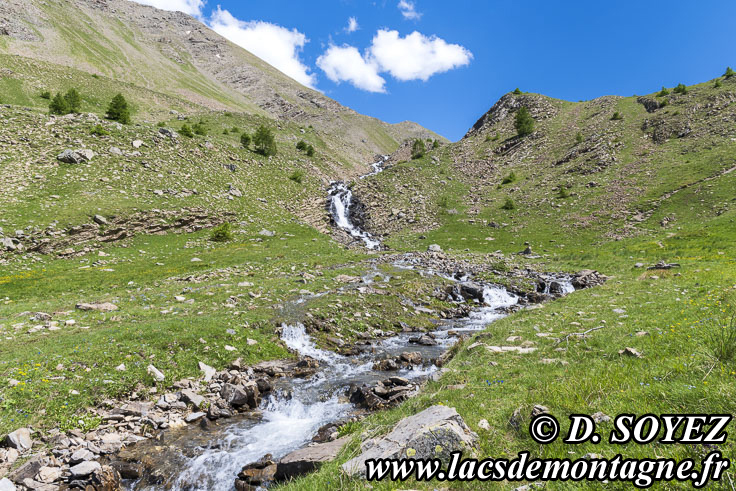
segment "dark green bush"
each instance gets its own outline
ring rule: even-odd
[[[311,144],[307,147],[306,151],[306,155],[309,157],[313,157],[315,153],[315,149],[314,148]]]
[[[517,207],[516,206],[513,200],[509,197],[505,199],[505,201],[501,208],[501,209],[508,210],[513,210]]]
[[[44,99],[49,100],[51,99],[51,93],[48,91],[43,91],[40,95],[40,97]]]
[[[726,70],[723,76],[728,79],[736,75],[736,71],[734,71],[729,65]]]
[[[275,155],[277,152],[277,148],[274,136],[272,130],[262,125],[256,130],[256,131],[253,137],[253,141],[256,151],[257,152],[265,156]]]
[[[578,144],[583,142],[584,140],[583,136],[581,132],[578,132],[576,135],[575,140]]]
[[[521,95],[522,93],[522,91],[517,87],[513,92],[513,94],[517,95]]]
[[[292,173],[289,177],[289,179],[295,182],[300,184],[302,183],[305,176],[304,170],[298,169]]]
[[[207,134],[207,129],[204,123],[205,122],[199,121],[192,126],[192,129],[195,134],[201,136],[206,136]]]
[[[247,133],[242,133],[240,137],[240,141],[241,145],[242,146],[247,149],[248,148],[249,148],[251,142],[251,138],[249,134]]]
[[[90,134],[96,136],[104,136],[109,135],[109,133],[101,124],[97,124],[90,130]]]
[[[111,101],[107,110],[106,117],[111,120],[117,121],[123,124],[127,124],[130,123],[130,112],[128,104],[126,100],[122,94],[117,94]]]
[[[503,178],[502,183],[503,184],[508,184],[512,183],[516,181],[516,175],[514,171],[511,171],[507,176]]]
[[[180,134],[184,136],[189,138],[193,138],[194,136],[192,129],[187,123],[183,124],[180,130]]]
[[[210,236],[210,240],[216,242],[225,242],[229,241],[233,239],[232,228],[230,222],[226,222],[213,229]]]
[[[658,97],[662,97],[670,94],[670,91],[665,87],[663,85],[661,90],[657,95]]]
[[[611,120],[615,121],[622,120],[623,120],[623,116],[617,111],[612,115]]]
[[[522,107],[516,112],[515,123],[515,127],[517,131],[518,136],[522,137],[526,136],[530,134],[534,131],[534,126],[535,122],[531,115],[526,107]]]
[[[51,101],[49,105],[49,113],[56,115],[64,115],[69,113],[68,105],[65,99],[61,93],[57,93]]]
[[[307,149],[307,144],[305,141],[301,140],[299,140],[296,145],[297,150],[304,151]]]
[[[423,157],[425,153],[426,149],[424,141],[420,139],[415,139],[412,145],[412,150],[411,154],[413,159],[418,159]]]
[[[673,92],[677,94],[686,94],[688,91],[687,87],[684,84],[680,83],[673,89]]]

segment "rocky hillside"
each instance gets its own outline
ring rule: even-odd
[[[733,208],[732,188],[736,163],[733,152],[736,139],[736,77],[721,78],[681,90],[630,97],[603,97],[589,101],[574,103],[526,93],[508,93],[483,115],[460,142],[429,151],[423,158],[413,160],[406,150],[397,164],[373,180],[359,182],[358,195],[368,204],[372,230],[378,234],[423,233],[453,224],[483,233],[491,223],[495,234],[513,235],[532,228],[550,233],[585,234],[595,239],[615,239],[645,233],[652,229],[675,228],[682,222],[707,221]],[[519,138],[514,125],[516,112],[525,106],[535,121],[533,133]]]
[[[322,133],[334,153],[344,162],[361,163],[369,161],[375,154],[391,152],[398,143],[409,137],[438,137],[418,125],[401,123],[394,126],[360,114],[298,83],[261,60],[217,34],[195,19],[182,13],[163,11],[126,0],[9,0],[0,3],[0,53],[39,60],[164,94],[195,103],[207,109],[237,111],[312,126]],[[40,89],[53,91],[66,87],[67,83],[38,87],[6,71],[0,87],[14,88],[28,98]]]

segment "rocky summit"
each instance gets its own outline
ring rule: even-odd
[[[165,10],[127,0],[2,0],[0,10],[0,491],[213,489],[395,489],[390,480],[368,482],[366,463],[377,459],[432,460],[445,468],[459,451],[465,459],[532,458],[595,461],[614,457],[704,460],[708,454],[735,455],[733,439],[694,445],[614,444],[607,438],[618,414],[732,414],[736,391],[736,73],[729,68],[695,84],[648,88],[646,94],[600,97],[574,102],[516,89],[481,101],[453,142],[413,122],[393,124],[362,114],[330,98],[367,85],[373,97],[400,102],[402,82],[423,95],[433,81],[416,64],[461,47],[418,32],[426,2],[398,2],[400,21],[417,23],[414,34],[396,34],[404,47],[424,50],[412,63],[391,64],[404,50],[380,50],[397,32],[381,28],[365,51],[342,41],[361,28],[357,18],[324,41],[325,54],[313,61],[340,90],[310,89],[217,32],[212,17]],[[539,416],[555,416],[565,435],[572,415],[591,417],[601,442],[537,444],[530,429]],[[413,478],[401,485],[408,489],[479,489],[480,483]],[[501,481],[506,490],[571,485],[531,479]],[[299,32],[265,22],[239,22],[237,29],[269,28],[295,37]],[[728,487],[735,475],[729,467],[713,488]],[[420,109],[431,112],[444,102],[426,96]],[[327,54],[349,56],[330,72]],[[458,83],[445,94],[478,94]],[[487,64],[481,49],[463,59]],[[597,490],[602,484],[579,481],[574,485]],[[309,56],[296,36],[295,55]],[[436,74],[465,65],[446,62]],[[608,481],[615,488],[632,484],[624,479]]]

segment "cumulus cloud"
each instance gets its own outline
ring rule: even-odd
[[[138,3],[155,7],[156,8],[169,11],[178,11],[197,17],[202,17],[202,9],[206,1],[202,0],[133,0]]]
[[[360,28],[359,27],[357,20],[355,17],[350,17],[348,20],[348,24],[346,28],[345,29],[346,32],[351,33],[356,31]]]
[[[278,25],[262,21],[242,21],[236,18],[228,11],[221,9],[219,5],[212,13],[209,24],[214,31],[257,56],[303,85],[314,88],[316,78],[314,74],[309,73],[309,68],[303,64],[299,57],[301,51],[308,40],[304,34],[295,29],[290,30]]]
[[[405,19],[412,20],[418,20],[422,17],[422,13],[416,11],[416,7],[414,1],[408,0],[400,0],[398,3],[398,7],[401,13]]]
[[[372,63],[366,60],[356,48],[348,45],[338,46],[332,45],[317,60],[317,66],[321,68],[330,80],[337,82],[346,81],[360,89],[371,92],[385,92],[385,81],[378,73],[378,68]]]
[[[388,72],[395,78],[402,81],[415,80],[428,80],[432,75],[443,72],[469,64],[473,54],[461,45],[451,44],[436,36],[427,37],[416,31],[402,38],[396,30],[382,30],[377,32],[369,49],[369,58],[384,72]]]

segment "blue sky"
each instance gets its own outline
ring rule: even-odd
[[[722,74],[727,65],[736,66],[736,1],[716,0],[701,2],[657,1],[579,2],[463,0],[454,1],[402,0],[360,1],[356,0],[268,1],[137,0],[161,8],[184,11],[196,16],[219,32],[303,83],[358,111],[392,123],[410,119],[455,141],[503,94],[516,88],[574,101],[609,95],[647,94],[662,87],[702,82]]]

